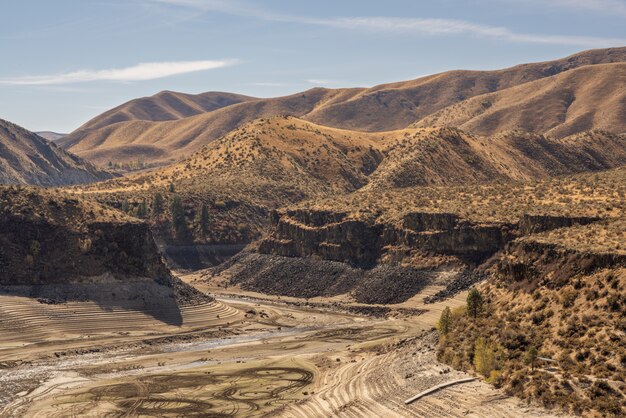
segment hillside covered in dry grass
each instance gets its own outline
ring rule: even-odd
[[[510,123],[498,122],[499,128],[528,130],[545,133],[563,118],[570,105],[575,112],[560,131],[554,131],[554,136],[564,136],[596,128],[621,133],[624,107],[619,90],[606,91],[606,83],[616,77],[615,71],[624,68],[610,63],[626,62],[626,48],[612,48],[582,52],[562,59],[540,63],[525,64],[501,70],[489,71],[452,71],[402,82],[381,85],[370,88],[328,89],[317,88],[284,97],[261,99],[218,93],[207,93],[197,96],[168,92],[126,103],[95,118],[58,142],[61,146],[100,165],[107,165],[109,161],[125,163],[140,161],[153,164],[165,164],[188,156],[210,142],[255,119],[281,115],[291,115],[325,126],[368,132],[398,130],[438,112],[449,115],[449,107],[481,95],[495,94],[488,105],[486,100],[473,100],[479,108],[460,111],[460,116],[484,111],[486,106],[495,109],[524,98],[519,108],[526,114],[537,113],[537,91],[550,91],[551,98],[539,107],[546,118],[525,118],[523,123]],[[602,94],[609,98],[605,108],[613,113],[605,117],[594,117],[585,112],[596,112]],[[539,87],[533,85],[531,97],[525,98],[520,87],[536,81]],[[579,68],[586,69],[575,76],[563,76]],[[443,123],[454,116],[438,116],[437,123]],[[583,86],[590,78],[594,80],[591,91]],[[512,90],[517,85],[521,90]]]
[[[439,126],[452,126],[483,135],[493,135],[507,130],[522,129],[560,138],[592,129],[603,129],[618,133],[626,133],[626,63],[614,63],[582,67],[553,76],[495,92],[474,97],[443,109],[417,122],[414,126],[418,127]]]
[[[622,209],[621,219],[557,229],[521,238],[511,243],[497,260],[491,278],[477,287],[484,297],[484,304],[475,318],[461,311],[454,312],[449,332],[442,333],[438,357],[458,369],[474,369],[494,385],[504,387],[509,394],[539,401],[545,406],[562,408],[568,412],[585,416],[622,416],[626,410],[625,393],[626,347],[624,314],[626,297],[626,280],[625,223]]]
[[[60,148],[55,144],[15,124],[0,119],[0,184],[26,184],[44,186],[60,186],[73,184],[88,183],[104,180],[114,177],[109,173],[98,169],[90,163]]]
[[[414,206],[409,196],[428,191],[414,186],[457,186],[480,183],[536,180],[558,175],[612,168],[626,163],[626,138],[604,132],[593,132],[560,141],[521,132],[511,132],[496,138],[477,137],[455,129],[410,129],[379,133],[363,133],[319,126],[293,117],[273,117],[252,122],[211,143],[184,161],[162,169],[77,188],[74,192],[89,195],[120,208],[126,202],[127,210],[132,213],[142,206],[150,207],[157,192],[169,203],[176,195],[182,199],[192,239],[209,242],[247,242],[259,236],[267,224],[269,211],[307,200],[339,210],[348,199],[354,199],[354,209],[362,211],[370,206],[364,199],[376,205],[387,202],[407,207]],[[204,205],[209,210],[210,226],[205,234],[198,234],[198,218]],[[167,220],[167,216],[152,216],[148,209],[142,216]],[[435,193],[457,193],[454,188],[442,189]],[[430,202],[430,198],[416,199],[421,205]]]

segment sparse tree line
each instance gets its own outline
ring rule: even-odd
[[[182,242],[186,242],[193,239],[193,235],[188,223],[185,209],[185,205],[181,196],[175,193],[175,188],[172,183],[168,189],[171,196],[168,203],[161,192],[155,192],[150,203],[144,199],[137,203],[132,204],[127,197],[121,202],[121,210],[130,215],[142,219],[149,219],[158,224],[169,224],[177,241]],[[196,215],[194,222],[200,235],[204,240],[210,231],[211,221],[208,207],[206,203],[202,203],[195,211]]]
[[[439,332],[438,359],[458,370],[472,370],[484,377],[486,381],[504,389],[507,394],[535,400],[547,407],[561,407],[574,414],[582,415],[594,413],[598,416],[624,416],[626,403],[621,396],[619,387],[626,375],[626,353],[620,336],[624,329],[623,308],[626,304],[615,300],[623,280],[612,272],[603,271],[590,276],[582,276],[560,288],[538,287],[531,291],[494,286],[490,282],[479,289],[473,288],[468,293],[465,305],[452,309],[445,307],[436,325]]]
[[[139,159],[125,163],[121,163],[117,162],[109,161],[106,166],[109,170],[113,170],[134,171],[139,170],[147,168],[154,166],[154,164],[150,164],[146,163],[143,159]]]
[[[460,322],[469,321],[471,325],[476,326],[476,323],[481,316],[487,316],[489,312],[483,295],[478,289],[472,288],[467,294],[466,305],[452,311],[449,307],[445,307],[441,314],[437,324],[440,336],[440,343],[439,356],[441,360],[459,366],[458,353],[452,353],[447,346],[451,333],[460,333]],[[482,375],[491,383],[498,383],[501,373],[506,354],[504,348],[497,342],[479,335],[473,342],[471,353],[462,353],[467,354],[469,362],[475,371]],[[522,359],[524,363],[534,372],[538,355],[538,348],[533,344],[529,344]]]

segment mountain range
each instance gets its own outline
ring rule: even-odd
[[[413,124],[417,126],[455,126],[480,134],[489,135],[503,130],[520,129],[557,137],[562,137],[596,128],[619,133],[625,132],[626,95],[622,81],[626,75],[626,47],[587,51],[554,61],[521,65],[497,71],[451,71],[407,81],[366,88],[331,89],[317,88],[287,96],[265,99],[215,92],[193,95],[165,91],[151,97],[133,100],[94,118],[57,142],[64,148],[99,165],[106,165],[109,161],[126,162],[141,160],[147,163],[165,164],[181,160],[212,141],[255,119],[281,115],[295,116],[321,125],[363,132],[378,132],[401,129]]]

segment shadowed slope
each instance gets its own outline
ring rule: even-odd
[[[54,144],[41,137],[14,124],[0,119],[0,183],[9,184],[29,184],[45,186],[54,186],[93,182],[112,178],[111,174],[97,169],[91,164],[64,150],[59,148]]]
[[[602,131],[591,131],[560,140],[521,131],[510,131],[491,137],[476,136],[455,128],[429,129],[417,130],[406,129],[408,135],[400,140],[391,141],[387,147],[386,156],[375,172],[370,176],[367,188],[382,189],[413,186],[466,184],[499,181],[527,181],[562,175],[613,168],[626,164],[626,135],[617,135]]]

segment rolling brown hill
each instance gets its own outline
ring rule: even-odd
[[[88,129],[96,129],[119,122],[136,120],[157,121],[175,120],[214,110],[234,104],[255,99],[254,98],[238,94],[221,92],[208,92],[194,95],[170,91],[162,91],[152,96],[135,99],[114,108],[92,119],[80,127],[79,130]]]
[[[123,105],[91,121],[59,141],[62,146],[98,164],[105,164],[109,161],[130,162],[141,158],[147,162],[167,163],[181,159],[234,129],[257,118],[288,114],[326,126],[369,132],[401,129],[438,111],[472,97],[498,91],[522,84],[568,72],[579,67],[626,61],[626,47],[586,51],[558,60],[540,63],[526,64],[495,71],[452,71],[408,81],[381,85],[371,88],[338,89],[334,90],[318,88],[284,97],[265,99],[252,99],[189,117],[177,116],[172,112],[164,112],[167,118],[183,117],[181,119],[159,122],[163,109],[159,105],[154,112],[142,102]],[[608,123],[600,126],[609,130],[614,127]],[[581,130],[597,127],[592,124]],[[134,109],[131,113],[127,107]]]
[[[190,229],[197,231],[197,216],[203,203],[209,207],[211,222],[210,232],[204,239],[210,242],[232,243],[249,241],[259,236],[268,218],[269,210],[305,199],[345,193],[356,190],[366,184],[368,175],[376,168],[382,157],[377,141],[377,134],[359,133],[318,126],[292,117],[275,117],[253,121],[207,145],[184,161],[148,173],[131,175],[126,177],[73,189],[78,193],[94,196],[100,201],[119,207],[124,199],[129,200],[131,211],[143,201],[150,204],[158,191],[168,203],[176,195],[181,197],[185,205]]]
[[[269,219],[268,211],[309,199],[315,201],[345,195],[368,193],[379,197],[381,192],[411,186],[451,186],[483,183],[534,180],[560,175],[613,168],[626,163],[626,136],[596,131],[560,140],[522,132],[511,132],[495,138],[478,137],[453,128],[415,128],[379,133],[364,133],[320,126],[292,117],[275,117],[254,121],[207,145],[186,160],[149,173],[135,175],[77,188],[76,192],[90,194],[101,201],[119,207],[127,199],[130,212],[143,202],[150,203],[155,193],[160,192],[168,201],[178,194],[186,205],[190,229],[197,231],[197,216],[203,204],[209,208],[212,226],[206,238],[194,233],[196,239],[232,243],[248,241],[260,235]]]
[[[582,67],[553,76],[492,93],[477,96],[441,110],[417,122],[414,127],[441,126],[452,126],[483,135],[492,135],[506,130],[519,129],[547,134],[554,137],[563,137],[591,129],[604,129],[619,133],[626,133],[626,63],[614,63]]]
[[[408,135],[399,140],[387,141],[385,157],[377,169],[369,178],[369,183],[366,188],[387,190],[393,188],[414,186],[445,185],[514,181],[528,181],[581,172],[602,170],[626,165],[626,134],[619,135],[599,130],[581,133],[564,139],[553,139],[542,135],[519,131],[509,131],[490,137],[477,136],[455,128],[423,128],[426,130],[404,130]]]
[[[313,89],[306,92],[269,100],[258,100],[241,103],[191,117],[164,122],[134,121],[113,124],[100,129],[76,131],[59,141],[60,145],[98,164],[106,165],[109,161],[130,162],[142,158],[147,162],[170,163],[190,155],[210,142],[255,119],[290,113],[299,115],[308,113],[330,93],[326,89]]]
[[[14,124],[0,119],[0,184],[27,184],[45,186],[54,186],[87,183],[108,179],[114,177],[109,173],[96,169],[92,164],[58,147],[54,144],[35,134]]]

